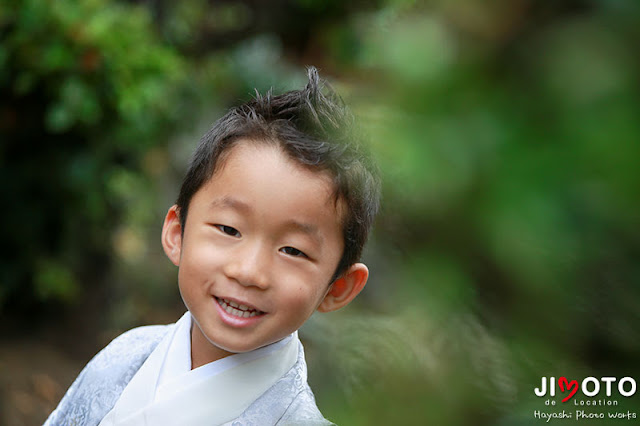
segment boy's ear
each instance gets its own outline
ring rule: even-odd
[[[182,230],[177,205],[173,205],[168,211],[164,221],[161,238],[164,251],[168,258],[177,266],[179,266],[181,256]]]
[[[318,307],[318,311],[323,312],[327,312],[334,311],[343,307],[350,303],[360,292],[366,284],[369,275],[368,268],[363,263],[356,263],[351,266],[343,275],[332,283],[325,297]]]

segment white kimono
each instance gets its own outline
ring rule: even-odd
[[[274,344],[246,353],[233,355],[191,370],[190,349],[191,316],[188,312],[175,324],[164,326],[151,326],[136,328],[119,336],[89,362],[71,386],[57,408],[46,421],[45,426],[72,425],[126,426],[141,425],[294,425],[326,425],[331,423],[325,420],[317,408],[313,394],[307,383],[307,374],[303,348],[296,333]]]

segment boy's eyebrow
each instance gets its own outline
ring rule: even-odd
[[[228,196],[224,196],[226,197],[217,198],[212,201],[210,205],[211,208],[229,207],[237,210],[246,211],[250,211],[251,207],[246,203],[238,199]]]
[[[286,228],[291,229],[295,231],[298,231],[307,235],[314,239],[318,243],[320,244],[324,241],[318,227],[315,225],[294,220],[289,220],[285,225]]]

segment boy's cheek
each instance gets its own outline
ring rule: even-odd
[[[220,262],[224,257],[220,249],[215,248],[212,244],[197,244],[195,245],[189,245],[183,246],[181,264],[181,266],[200,269],[206,269],[218,266],[221,264]]]

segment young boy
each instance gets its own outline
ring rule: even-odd
[[[307,381],[303,348],[296,331],[315,311],[328,312],[344,307],[354,299],[367,282],[368,269],[358,261],[379,204],[379,182],[373,168],[353,137],[351,117],[333,91],[324,91],[315,68],[308,69],[309,81],[305,89],[274,96],[269,93],[227,112],[200,141],[183,182],[176,205],[169,209],[162,229],[162,245],[169,259],[179,267],[178,285],[188,311],[175,325],[139,327],[116,338],[85,367],[45,424],[52,425],[215,425],[328,424],[317,408]]]

